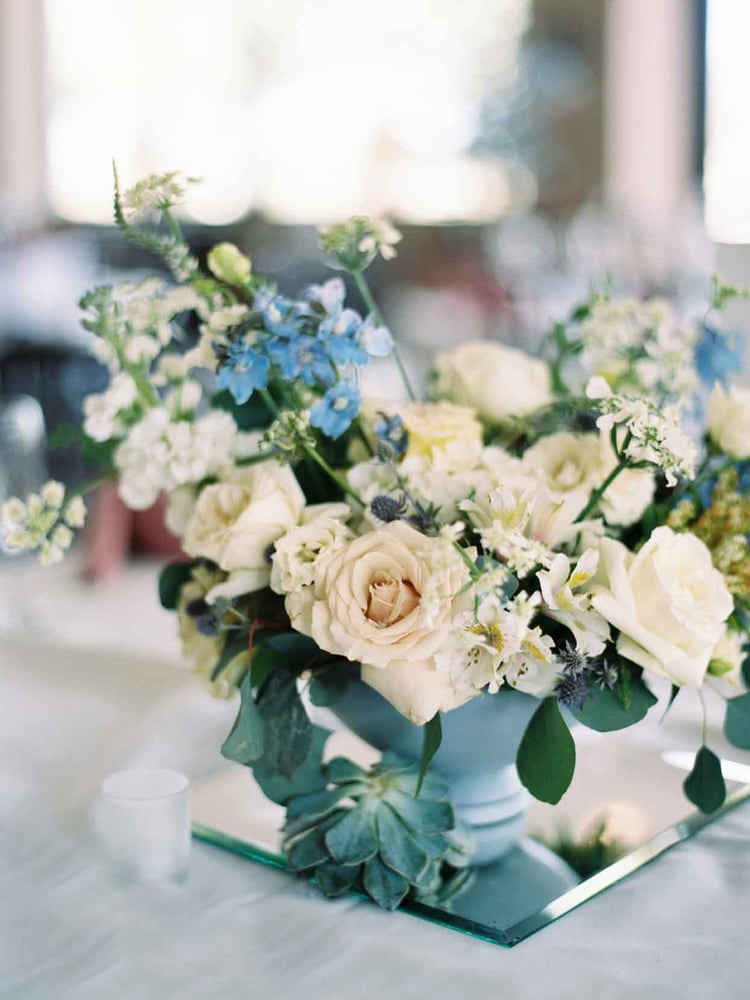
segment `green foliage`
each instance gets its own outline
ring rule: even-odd
[[[265,724],[255,702],[251,688],[250,675],[246,674],[240,687],[241,705],[233,727],[221,748],[221,752],[224,757],[244,765],[249,765],[262,757],[265,745]]]
[[[294,774],[305,761],[312,745],[313,729],[298,692],[295,674],[281,667],[269,675],[257,698],[257,707],[265,725],[265,748],[263,756],[264,764],[274,773],[291,780]]]
[[[191,577],[194,562],[175,562],[168,565],[161,571],[158,582],[159,601],[164,609],[173,611],[177,608],[180,592],[183,586]]]
[[[620,693],[604,688],[595,688],[582,707],[570,709],[571,713],[576,720],[589,728],[602,732],[616,731],[628,727],[642,720],[650,709],[658,700],[646,686],[641,677],[636,675],[630,677],[628,705],[624,704],[624,699]]]
[[[750,750],[750,692],[728,700],[726,711],[724,730],[727,739],[735,746],[741,749]]]
[[[223,390],[212,397],[212,408],[222,410],[231,414],[240,430],[245,431],[265,429],[273,422],[274,417],[260,393],[254,393],[246,403],[238,405],[228,390]]]
[[[710,750],[706,746],[702,746],[696,755],[693,769],[684,781],[683,786],[686,797],[704,813],[711,813],[718,809],[724,802],[726,795],[726,788],[721,769],[721,763],[718,757]]]
[[[337,897],[351,888],[362,890],[384,909],[394,909],[409,892],[419,899],[457,891],[466,881],[455,876],[468,862],[467,844],[454,832],[455,821],[444,782],[428,773],[423,782],[421,798],[414,798],[419,781],[418,769],[388,752],[379,763],[367,771],[346,758],[335,758],[323,767],[328,787],[314,793],[289,799],[284,834],[284,847],[290,868],[314,877],[319,888],[328,897]]]
[[[288,778],[280,774],[266,761],[265,754],[252,767],[254,777],[265,796],[272,801],[285,806],[294,796],[311,794],[324,788],[326,781],[322,768],[322,757],[325,743],[331,732],[319,726],[313,726],[310,748],[306,758]]]
[[[439,712],[423,726],[423,740],[418,783],[416,793],[418,797],[425,777],[430,764],[442,743],[442,726]]]
[[[341,667],[341,660],[335,661],[337,668],[317,670],[310,683],[309,692],[310,701],[317,707],[333,707],[343,694],[348,682],[347,678]]]
[[[575,767],[576,754],[574,741],[560,711],[557,698],[551,695],[542,701],[529,722],[520,745],[516,762],[520,779],[527,789],[539,800],[553,804],[558,803],[571,783]]]

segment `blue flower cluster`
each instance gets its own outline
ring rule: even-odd
[[[741,372],[743,367],[744,349],[744,341],[742,335],[736,332],[725,332],[704,324],[700,338],[695,349],[695,362],[697,371],[702,383],[710,390],[716,381],[726,388],[731,375]]]
[[[338,438],[344,433],[358,414],[361,404],[361,395],[355,381],[356,369],[368,363],[371,357],[384,357],[390,353],[393,343],[389,330],[377,324],[371,315],[364,319],[355,311],[344,307],[345,287],[342,278],[335,278],[322,284],[309,287],[301,300],[291,300],[263,288],[256,294],[251,315],[233,331],[233,338],[229,347],[214,345],[219,358],[218,377],[219,387],[228,390],[239,405],[246,403],[255,391],[267,388],[272,375],[288,383],[300,382],[311,389],[324,392],[311,409],[311,424],[330,438]]]

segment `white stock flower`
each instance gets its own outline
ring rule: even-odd
[[[133,509],[145,509],[154,503],[161,492],[167,492],[185,484],[200,482],[231,463],[237,428],[231,415],[222,411],[212,411],[194,421],[183,420],[172,422],[168,410],[163,407],[156,407],[146,413],[142,420],[129,429],[126,437],[116,450],[114,458],[120,477],[118,490],[124,502]]]
[[[224,480],[204,487],[196,502],[184,533],[183,546],[188,555],[210,559],[226,572],[235,575],[231,585],[239,593],[248,593],[268,585],[271,570],[269,551],[271,545],[298,522],[305,504],[304,495],[291,469],[270,460],[261,464],[229,470]],[[211,599],[215,599],[216,593],[212,592]],[[226,588],[220,592],[226,596]]]
[[[726,391],[716,383],[710,397],[708,413],[708,429],[709,435],[716,445],[732,458],[742,459],[750,457],[750,388],[735,386]]]
[[[104,392],[87,396],[83,403],[84,417],[83,429],[87,436],[96,441],[102,442],[124,435],[127,427],[120,418],[121,412],[133,406],[138,397],[136,384],[130,375],[120,372],[113,377],[108,387]]]
[[[278,594],[288,594],[312,585],[315,580],[317,562],[321,555],[342,547],[353,535],[344,522],[351,513],[348,505],[341,503],[311,505],[303,511],[300,525],[291,528],[276,540],[272,560],[270,583],[271,589]]]
[[[546,363],[517,349],[489,341],[475,341],[462,344],[449,351],[438,354],[435,364],[436,378],[436,390],[439,396],[456,403],[474,408],[481,417],[494,423],[530,412],[546,405],[552,401],[549,372]]]
[[[724,630],[724,622],[733,609],[733,601],[721,573],[713,567],[709,550],[694,534],[673,532],[668,526],[656,528],[637,554],[633,555],[624,545],[612,539],[602,539],[600,551],[600,570],[591,597],[593,608],[621,632],[616,643],[619,652],[648,671],[660,674],[679,686],[701,687],[714,648]]]

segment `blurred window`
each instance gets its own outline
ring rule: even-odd
[[[112,156],[127,183],[149,172],[180,168],[207,179],[190,199],[190,212],[199,223],[226,224],[255,209],[280,222],[324,221],[357,211],[391,211],[428,222],[445,198],[457,218],[504,210],[511,197],[507,184],[478,172],[470,151],[478,139],[488,93],[513,86],[519,75],[519,46],[530,19],[531,0],[383,0],[369,4],[340,0],[132,0],[117,4],[91,0],[46,0],[48,196],[53,212],[70,220],[100,222],[109,219]]]

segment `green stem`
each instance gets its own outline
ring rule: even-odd
[[[378,325],[384,325],[383,316],[373,296],[366,278],[362,271],[353,271],[352,276],[359,291],[369,311]],[[416,401],[416,396],[397,346],[394,340],[392,353],[397,365],[408,396],[411,401]]]
[[[162,214],[172,235],[177,243],[184,244],[185,242],[181,227],[168,208],[162,208]]]
[[[587,503],[576,519],[574,523],[581,523],[596,509],[603,495],[621,472],[628,468],[628,463],[621,460],[613,469],[605,479],[603,483],[592,493]]]
[[[367,506],[358,494],[350,488],[345,479],[337,473],[314,447],[302,445],[306,456],[319,465],[344,493],[360,505],[363,509]],[[271,394],[267,389],[262,389],[261,394],[268,407],[277,419],[281,417],[281,412]]]

